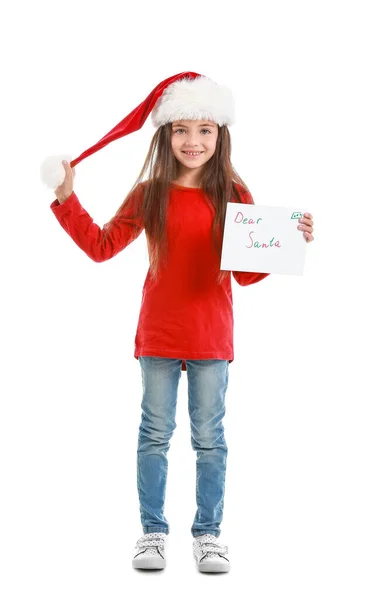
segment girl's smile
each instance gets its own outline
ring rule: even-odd
[[[194,159],[201,155],[203,152],[201,151],[197,152],[197,153],[189,151],[181,151],[189,158]]]

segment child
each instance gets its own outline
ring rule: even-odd
[[[231,289],[231,271],[220,271],[222,237],[227,201],[254,203],[247,187],[235,171],[230,160],[231,147],[228,126],[233,123],[234,114],[233,101],[229,90],[196,73],[188,72],[171,77],[157,86],[145,101],[99,142],[61,170],[61,159],[57,159],[57,168],[49,158],[43,165],[43,180],[55,189],[57,198],[50,207],[61,225],[81,249],[94,261],[101,262],[110,259],[136,239],[145,228],[150,264],[143,288],[142,302],[136,335],[134,356],[140,363],[143,384],[142,417],[139,429],[137,457],[137,477],[141,522],[144,534],[137,542],[132,563],[134,568],[151,569],[165,568],[165,548],[169,525],[163,513],[168,466],[167,454],[176,424],[175,420],[178,386],[182,370],[187,372],[192,448],[197,451],[196,470],[196,497],[197,509],[192,526],[194,558],[200,571],[229,571],[228,547],[218,542],[223,512],[227,449],[222,421],[225,413],[225,398],[228,382],[229,365],[233,360],[233,305]],[[108,143],[141,127],[152,109],[152,122],[157,128],[142,170],[132,189],[112,219],[101,229],[82,206],[73,190],[74,165]],[[234,278],[242,287],[258,282],[270,274],[232,271]],[[301,221],[307,241],[312,241],[313,220],[307,213]],[[150,171],[148,180],[142,181],[148,167]]]

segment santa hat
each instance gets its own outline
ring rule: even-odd
[[[151,118],[153,125],[157,128],[167,123],[182,119],[189,120],[198,120],[205,119],[210,120],[220,125],[232,125],[234,121],[234,102],[231,92],[227,87],[216,83],[207,77],[193,72],[183,72],[166,79],[157,85],[143,102],[137,107],[99,141],[81,154],[78,158],[71,160],[71,156],[65,155],[52,156],[45,159],[41,166],[41,180],[49,188],[56,189],[65,180],[65,171],[62,164],[62,160],[68,160],[72,168],[89,156],[113,141],[139,130],[143,125],[152,110]]]

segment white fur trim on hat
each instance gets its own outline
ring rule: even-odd
[[[45,159],[41,165],[40,170],[40,174],[42,182],[49,188],[55,189],[61,185],[65,179],[66,173],[62,163],[63,160],[66,160],[70,163],[72,160],[72,156],[70,155],[63,154],[61,155],[50,156]]]
[[[184,78],[169,85],[157,101],[151,113],[151,118],[153,125],[157,128],[167,123],[182,119],[189,120],[200,120],[205,119],[210,120],[220,125],[232,125],[235,119],[234,108],[234,100],[230,90],[225,86],[216,83],[210,79],[204,76],[199,76],[193,79]]]

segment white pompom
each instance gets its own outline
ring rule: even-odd
[[[63,160],[67,160],[69,163],[73,160],[71,155],[62,154],[64,155],[59,155],[51,156],[45,159],[41,165],[40,170],[41,179],[44,184],[49,188],[55,189],[61,185],[65,178],[66,173],[62,163]]]

